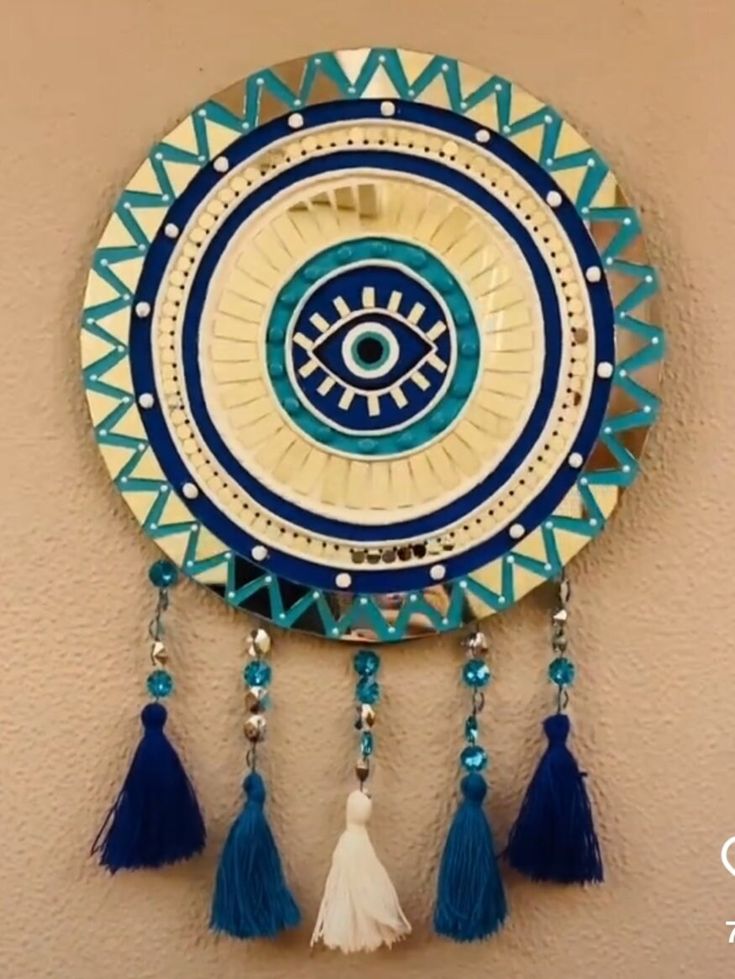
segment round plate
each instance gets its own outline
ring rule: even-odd
[[[638,219],[601,156],[552,109],[507,80],[448,58],[392,48],[321,53],[257,73],[202,104],[153,149],[121,195],[97,249],[87,287],[82,334],[84,379],[97,439],[112,477],[144,529],[185,572],[239,606],[282,625],[338,638],[390,641],[451,629],[505,607],[559,570],[602,527],[634,476],[646,431],[657,415],[656,383],[664,336],[652,322],[656,275],[646,259]]]

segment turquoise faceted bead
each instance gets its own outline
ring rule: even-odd
[[[362,755],[365,757],[372,755],[374,747],[374,740],[372,732],[367,731],[362,733],[360,745]]]
[[[487,686],[491,679],[491,672],[486,662],[481,659],[470,659],[465,664],[463,668],[462,674],[464,682],[469,686],[475,688],[479,688]]]
[[[371,677],[376,675],[380,666],[380,657],[372,650],[365,649],[358,652],[354,658],[354,670],[363,677]]]
[[[364,676],[356,683],[356,699],[363,704],[374,705],[380,700],[380,687],[378,682],[370,676]]]
[[[166,560],[160,560],[152,564],[148,571],[149,579],[154,586],[158,588],[167,588],[175,585],[178,580],[179,573],[175,565]]]
[[[244,680],[249,686],[260,687],[266,686],[270,683],[272,674],[271,667],[267,662],[260,660],[253,660],[245,666],[243,672]]]
[[[551,662],[548,669],[548,674],[551,681],[559,686],[566,686],[570,685],[574,682],[576,670],[574,665],[570,660],[565,657],[558,657]]]
[[[167,697],[173,692],[174,686],[173,679],[170,673],[164,670],[159,669],[152,672],[147,679],[147,688],[151,696],[157,699],[162,699]]]
[[[478,772],[483,770],[487,767],[488,759],[487,752],[479,745],[474,744],[465,748],[462,752],[460,758],[462,766],[469,772]]]

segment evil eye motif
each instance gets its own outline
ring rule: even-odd
[[[426,442],[452,422],[476,379],[480,346],[472,309],[459,284],[437,259],[412,244],[366,238],[319,255],[302,268],[277,299],[269,332],[270,378],[287,414],[319,441],[360,454],[392,453]]]

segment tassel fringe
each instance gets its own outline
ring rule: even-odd
[[[394,887],[386,870],[378,858],[368,834],[367,827],[372,809],[372,802],[368,795],[356,789],[348,797],[346,809],[346,828],[336,846],[311,942],[312,946],[321,941],[329,948],[348,953],[373,951],[384,945],[388,947],[410,933],[411,927],[402,910]]]
[[[202,851],[205,844],[205,828],[194,789],[175,750],[163,732],[168,713],[161,703],[150,703],[143,708],[141,716],[144,732],[119,795],[108,813],[92,848],[92,854],[100,853],[100,864],[113,873],[123,869],[154,868],[184,860]]]
[[[528,788],[508,843],[508,858],[511,865],[520,872],[535,880],[571,884],[599,883],[603,881],[603,865],[591,807],[584,781],[585,773],[580,772],[576,761],[566,744],[570,728],[569,718],[563,712],[547,717],[543,725],[549,742]]]

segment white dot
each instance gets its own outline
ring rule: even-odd
[[[409,601],[412,602],[416,602],[417,600],[417,595],[413,594],[412,593],[409,597]]]
[[[443,625],[448,625],[449,621],[447,617],[441,619],[441,621]]]
[[[316,591],[312,593],[312,597],[315,599],[319,599],[320,595],[320,592]]]
[[[476,131],[475,136],[476,141],[480,143],[485,144],[489,142],[491,137],[489,130],[483,128]]]
[[[194,499],[198,497],[199,493],[199,489],[194,483],[190,482],[183,483],[182,489],[183,495],[188,499]]]
[[[369,600],[365,597],[361,597],[359,600],[359,604],[362,605],[367,605]]]
[[[589,525],[594,527],[595,525],[596,527],[598,522],[596,518],[590,518],[589,521]]]
[[[229,591],[228,594],[228,598],[230,599],[234,599],[235,595],[235,592],[233,591]]]
[[[498,604],[505,604],[506,600],[505,596],[501,595],[498,598]]]
[[[631,466],[627,464],[622,466],[622,471],[625,473],[629,473],[631,470]]]
[[[219,156],[214,160],[213,165],[214,169],[218,172],[224,173],[228,170],[230,165],[228,159],[224,156]]]
[[[604,435],[608,435],[612,434],[612,428],[609,426],[605,426],[603,430]]]
[[[167,223],[164,229],[164,233],[167,237],[172,238],[176,238],[179,234],[179,230],[178,226],[172,223]]]
[[[348,93],[351,94],[355,94],[356,90],[355,86],[349,86],[348,89]]]
[[[285,619],[286,617],[286,613],[284,612],[280,612],[278,617],[280,618],[278,619]]]
[[[650,413],[651,411],[652,410],[650,405],[645,405],[643,408],[644,413]]]
[[[554,159],[552,158],[547,158],[545,162],[547,167],[551,167],[554,163]]]
[[[267,559],[268,555],[268,550],[264,545],[260,544],[255,544],[251,549],[251,557],[256,561],[263,561]]]
[[[544,566],[544,570],[548,572],[550,572],[552,569],[552,565],[549,563],[545,563]]]
[[[199,162],[204,162],[206,161],[206,157],[207,156],[199,154],[197,158]]]
[[[507,134],[511,132],[511,126],[506,124],[502,127],[502,131]]]
[[[380,111],[383,116],[391,117],[395,115],[396,108],[393,102],[389,101],[382,101],[380,107]]]
[[[620,369],[618,373],[621,378],[623,378],[627,376],[627,371],[624,369]]]
[[[304,125],[304,121],[303,116],[299,113],[292,113],[288,118],[288,124],[292,129],[300,128]]]
[[[585,271],[585,276],[588,282],[593,283],[601,282],[600,281],[602,277],[602,270],[597,266],[590,266]]]
[[[653,276],[649,274],[645,276],[645,282],[647,283],[651,283],[654,281]]]
[[[340,588],[347,588],[351,585],[352,581],[351,575],[346,572],[341,572],[335,576],[335,584]]]
[[[547,114],[544,117],[544,121],[546,124],[550,124],[553,122],[553,118],[551,115]]]
[[[395,627],[391,625],[391,626],[388,627],[388,632],[390,633],[394,633],[395,631]]]
[[[512,539],[519,539],[523,537],[525,533],[525,529],[523,525],[519,523],[516,523],[510,526],[509,532]]]
[[[198,110],[198,114],[201,118],[206,116],[206,109],[202,108]]]
[[[553,521],[549,520],[545,522],[545,528],[548,529],[553,529]]]
[[[579,481],[581,486],[587,486],[589,482],[589,481],[586,477],[582,477]]]
[[[627,226],[629,226],[632,222],[631,218],[626,216],[623,220],[623,224]]]
[[[331,631],[332,634],[335,635],[339,635],[339,628],[337,627],[333,627]]]
[[[659,337],[653,337],[651,340],[651,344],[656,345],[660,344],[659,343]]]
[[[430,568],[430,577],[435,581],[439,581],[443,579],[446,575],[446,569],[444,565],[440,564],[436,564]]]
[[[495,91],[499,92],[503,90],[503,86],[502,83],[496,83],[494,86]]]
[[[151,311],[151,305],[145,301],[141,301],[136,304],[135,308],[135,312],[137,316],[141,317],[145,317],[149,315]]]
[[[594,167],[596,163],[595,159],[591,157],[587,159],[587,166],[590,167]]]
[[[584,460],[582,454],[578,452],[572,452],[568,458],[568,462],[571,467],[576,469],[580,468],[583,464]]]
[[[413,89],[409,89],[408,91],[408,95],[412,97],[415,95],[415,90]]]
[[[444,72],[448,72],[450,67],[448,63],[443,63],[440,69]]]
[[[614,261],[612,257],[607,257],[604,263],[608,266],[612,266]]]
[[[468,106],[468,103],[465,101],[461,101],[460,106],[460,107],[462,110],[466,110]]]
[[[507,564],[513,564],[515,563],[515,559],[513,555],[510,555],[506,556],[505,560]]]
[[[256,80],[256,85],[261,86],[265,84],[265,82],[264,78],[260,77],[259,76]]]
[[[301,99],[297,98],[296,97],[293,101],[293,106],[298,107],[302,105],[302,103]]]
[[[152,393],[147,392],[141,394],[138,399],[138,402],[141,407],[145,409],[151,408],[155,403],[155,399]]]
[[[466,580],[462,580],[459,584],[461,589],[466,590],[468,587],[468,583]]]
[[[604,379],[610,378],[612,376],[614,369],[613,365],[609,362],[600,362],[597,367],[597,376]]]
[[[546,201],[550,206],[555,208],[560,206],[562,202],[562,197],[560,193],[556,190],[552,190],[547,193],[546,197]]]

